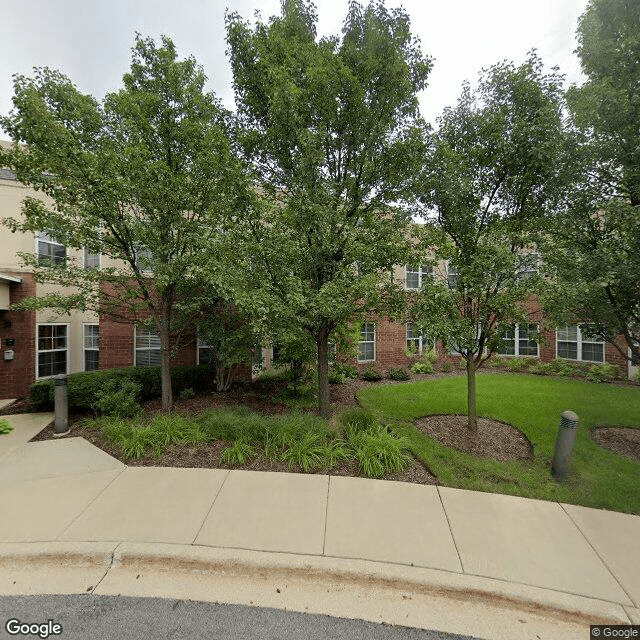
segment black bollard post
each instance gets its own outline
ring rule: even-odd
[[[59,436],[69,433],[68,420],[68,414],[67,377],[55,378],[55,404],[54,435]]]
[[[578,426],[578,417],[573,411],[566,411],[562,413],[556,443],[555,452],[552,465],[552,474],[557,479],[561,481],[568,471],[570,458]]]

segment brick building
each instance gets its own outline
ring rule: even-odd
[[[111,318],[77,311],[67,315],[60,315],[47,310],[18,312],[9,307],[26,297],[45,294],[54,290],[51,285],[38,284],[30,271],[21,265],[20,252],[37,254],[41,260],[55,262],[71,256],[88,269],[101,268],[101,255],[68,250],[52,237],[42,233],[33,234],[13,233],[5,226],[0,226],[0,399],[28,396],[28,388],[35,380],[74,372],[118,367],[157,365],[161,359],[158,336],[131,323],[116,322]],[[546,361],[561,357],[579,361],[616,363],[631,375],[638,369],[629,365],[611,345],[592,341],[582,334],[577,326],[547,332],[541,345],[530,339],[531,332],[538,332],[540,316],[532,302],[532,322],[526,327],[514,327],[507,336],[503,355],[531,357]],[[372,363],[385,370],[392,366],[409,364],[410,360],[404,352],[410,344],[420,350],[434,345],[426,345],[410,324],[395,323],[383,318],[373,318],[361,326],[357,363],[360,369]],[[0,219],[7,217],[20,218],[22,200],[27,196],[42,197],[18,182],[12,172],[0,168]],[[194,364],[210,358],[210,347],[199,344],[194,332],[174,360],[174,364]],[[432,276],[426,267],[401,266],[396,268],[395,277],[409,289],[419,288],[422,278]],[[440,360],[460,360],[459,354],[447,352],[441,343],[435,348]],[[273,356],[273,349],[263,349],[265,364],[269,365]]]

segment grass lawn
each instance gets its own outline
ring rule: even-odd
[[[476,457],[447,447],[419,432],[411,422],[426,415],[466,413],[466,375],[405,384],[376,387],[361,390],[358,395],[361,404],[384,420],[391,422],[398,434],[408,437],[413,452],[437,477],[440,483],[446,486],[558,501],[636,514],[640,514],[640,462],[620,456],[602,448],[591,439],[589,431],[596,426],[621,426],[640,427],[640,389],[579,381],[523,375],[504,375],[486,374],[477,377],[477,397],[478,415],[511,424],[523,432],[533,445],[534,457],[532,462],[502,462]],[[566,409],[575,411],[581,419],[572,455],[570,471],[563,482],[555,482],[550,473],[560,415]]]

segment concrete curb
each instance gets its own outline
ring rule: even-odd
[[[545,632],[541,637],[575,637],[591,624],[630,624],[629,616],[621,604],[529,586],[451,572],[362,560],[186,545],[118,542],[103,543],[83,542],[10,543],[0,544],[0,590],[4,593],[86,593],[186,599],[276,608],[467,634],[493,639],[503,637],[495,629],[507,628],[513,634],[513,619]],[[548,629],[566,628],[566,634],[548,635]]]

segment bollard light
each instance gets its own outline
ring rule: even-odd
[[[556,479],[561,480],[567,473],[569,466],[570,458],[578,426],[578,417],[573,411],[566,411],[562,413],[557,437],[555,451],[552,466],[552,474]]]
[[[54,435],[58,436],[69,433],[68,420],[68,406],[67,383],[67,377],[55,378],[55,397],[54,420]]]

